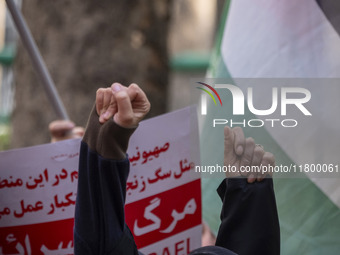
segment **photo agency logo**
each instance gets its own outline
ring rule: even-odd
[[[231,107],[223,103],[221,96],[226,94],[231,95],[232,105],[232,116],[236,118],[225,118],[225,117],[212,119],[212,126],[224,125],[250,127],[263,127],[265,124],[272,128],[278,125],[287,128],[297,127],[298,123],[297,118],[301,116],[312,116],[312,113],[307,109],[306,104],[311,100],[311,94],[308,89],[300,87],[272,87],[270,92],[271,98],[268,93],[268,87],[262,87],[258,88],[248,87],[246,89],[246,94],[237,86],[229,84],[217,84],[211,85],[201,82],[196,82],[202,86],[196,87],[196,88],[202,91],[201,98],[201,116],[207,115],[208,105],[208,101],[211,100],[215,103],[212,107],[218,107],[222,108],[222,112],[227,112],[226,107]],[[258,93],[265,92],[259,101],[267,102],[271,102],[271,105],[265,109],[259,109],[255,107],[254,92],[259,89]],[[246,117],[245,105],[251,114]],[[288,114],[287,108],[295,114]],[[254,115],[259,118],[248,118]],[[292,115],[296,118],[293,118],[289,115]]]

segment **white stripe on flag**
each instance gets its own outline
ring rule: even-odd
[[[340,38],[314,0],[286,0],[282,1],[272,0],[235,0],[231,4],[222,43],[222,56],[232,76],[238,78],[251,77],[276,77],[280,78],[295,77],[340,77]]]

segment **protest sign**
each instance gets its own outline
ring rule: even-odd
[[[135,237],[138,248],[144,253],[149,255],[168,254],[186,254],[200,246],[201,232],[201,193],[199,176],[194,170],[194,166],[199,164],[199,153],[197,124],[195,108],[191,107],[179,111],[154,118],[142,122],[130,141],[128,155],[131,162],[131,169],[127,184],[126,207],[126,221]],[[72,140],[9,151],[0,153],[0,254],[73,254],[73,231],[75,202],[77,189],[79,150],[80,139]]]
[[[128,152],[131,164],[131,170],[127,184],[126,215],[126,221],[134,235],[138,248],[145,254],[159,255],[168,254],[186,254],[191,250],[200,247],[201,233],[201,199],[200,176],[194,171],[195,165],[199,165],[199,148],[198,131],[195,108],[191,107],[173,113],[164,115],[142,122],[131,140]]]
[[[74,211],[77,188],[79,149],[79,144],[80,140],[70,140],[62,142],[43,145],[0,153],[0,254],[57,254],[73,254],[73,239]]]

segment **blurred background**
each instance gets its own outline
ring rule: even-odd
[[[208,66],[210,56],[224,1],[220,0],[177,0],[139,1],[135,0],[99,1],[33,1],[15,1],[21,8],[30,29],[70,117],[78,125],[85,126],[88,114],[93,104],[95,92],[99,87],[105,87],[116,81],[126,85],[134,82],[140,85],[148,94],[152,107],[149,117],[154,116],[183,107],[190,104],[189,80],[194,76],[204,77]],[[0,0],[0,46],[1,50],[0,103],[0,150],[36,145],[49,142],[48,124],[57,118],[49,102],[38,77],[33,69],[28,55],[16,33],[4,0]]]
[[[219,0],[104,0],[100,1],[78,0],[41,1],[35,0],[17,2],[21,8],[71,119],[78,125],[84,126],[93,103],[96,89],[110,85],[115,81],[128,85],[133,82],[138,83],[147,93],[152,105],[150,117],[181,108],[193,103],[191,81],[192,77],[231,78],[334,78],[337,85],[340,74],[340,2],[325,0],[254,0],[250,1],[242,0],[229,1]],[[30,146],[49,142],[48,125],[56,116],[37,77],[27,54],[14,30],[4,0],[0,0],[0,150]],[[299,179],[275,179],[275,188],[281,231],[281,254],[340,254],[340,179],[313,179],[305,176]],[[273,152],[279,165],[302,164],[298,156],[303,156],[303,163],[317,163],[321,156],[337,157],[340,141],[339,136],[340,120],[336,117],[339,108],[336,100],[330,100],[324,89],[328,87],[315,86],[313,106],[326,121],[320,121],[295,135],[290,131],[286,133],[273,134],[264,128],[259,129],[256,135],[248,128],[244,129],[247,136],[252,136],[269,151]],[[221,203],[214,190],[222,179],[202,179],[203,218],[216,234],[218,228]],[[206,123],[200,126],[201,158],[202,164],[223,162],[223,140],[219,134],[212,137]],[[332,147],[322,143],[326,136],[332,138]],[[340,86],[334,86],[334,97],[340,93]],[[328,112],[326,106],[329,102],[333,110]],[[227,98],[222,101],[231,104],[231,100]],[[327,130],[326,134],[320,135],[320,130]],[[248,114],[247,119],[255,118]]]

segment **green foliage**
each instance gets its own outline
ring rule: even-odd
[[[9,125],[6,123],[1,123],[0,121],[0,151],[6,150],[9,149],[10,142],[10,138]]]

